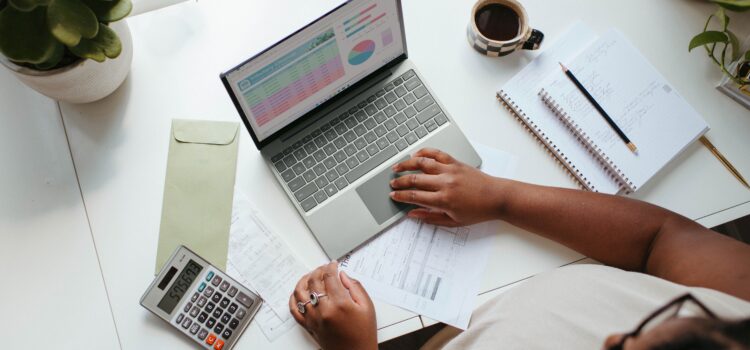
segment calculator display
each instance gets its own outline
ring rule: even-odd
[[[178,277],[157,305],[162,310],[170,314],[186,292],[188,291],[192,283],[197,277],[204,267],[192,260],[190,260]]]

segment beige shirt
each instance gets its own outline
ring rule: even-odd
[[[430,339],[422,349],[600,349],[608,335],[631,331],[650,313],[679,295],[689,292],[720,316],[730,318],[750,317],[750,303],[729,295],[705,288],[687,287],[641,273],[630,272],[599,265],[573,265],[536,276],[479,307],[474,313],[467,330],[463,332],[448,326]]]

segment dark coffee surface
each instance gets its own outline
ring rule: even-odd
[[[488,4],[478,10],[475,16],[475,21],[479,31],[487,38],[499,41],[506,41],[512,39],[518,35],[519,31],[520,23],[518,14],[512,8],[499,4]]]

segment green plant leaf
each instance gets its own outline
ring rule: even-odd
[[[57,42],[46,27],[45,11],[42,7],[29,12],[23,12],[11,6],[8,6],[0,12],[0,52],[12,61],[24,63],[38,64],[47,61],[55,52]]]
[[[69,47],[70,51],[79,57],[92,59],[98,62],[102,62],[107,58],[114,58],[118,57],[122,50],[122,45],[120,40],[116,33],[112,29],[101,23],[98,35],[91,39],[82,38],[79,44],[73,47]]]
[[[709,44],[721,42],[725,43],[729,40],[727,36],[724,32],[714,31],[706,31],[699,34],[692,38],[689,44],[689,51],[697,47]]]
[[[725,31],[728,26],[729,19],[726,15],[724,8],[720,7],[719,6],[717,10],[714,14],[714,15],[719,21],[723,31],[724,29]]]
[[[50,0],[8,0],[9,4],[17,9],[21,11],[27,12],[32,10],[39,6],[45,6],[49,4]]]
[[[750,9],[750,0],[710,0],[722,7],[732,11],[741,12]]]
[[[62,43],[56,42],[55,45],[55,49],[53,52],[52,56],[45,61],[34,66],[39,70],[47,70],[51,69],[55,67],[59,64],[63,57],[65,53],[65,47]]]
[[[132,11],[132,2],[129,0],[116,0],[112,1],[100,0],[84,0],[84,1],[96,15],[99,21],[107,23],[120,20],[126,17]]]
[[[741,56],[739,39],[738,38],[734,33],[728,30],[725,30],[725,32],[728,36],[732,51],[731,57],[730,57],[732,62],[736,61]]]
[[[93,11],[89,8],[80,0],[52,0],[47,9],[47,22],[49,29],[57,39],[68,46],[76,46],[82,38],[93,38],[97,35],[99,27],[99,23]]]

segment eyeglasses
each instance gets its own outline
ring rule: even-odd
[[[696,306],[698,310],[702,312],[704,317],[715,319],[717,318],[714,312],[707,308],[704,304],[688,293],[676,298],[653,312],[647,317],[632,331],[624,335],[617,344],[612,345],[606,350],[622,350],[627,339],[635,337],[645,330],[649,330],[669,319],[676,318],[685,305],[691,303]]]

